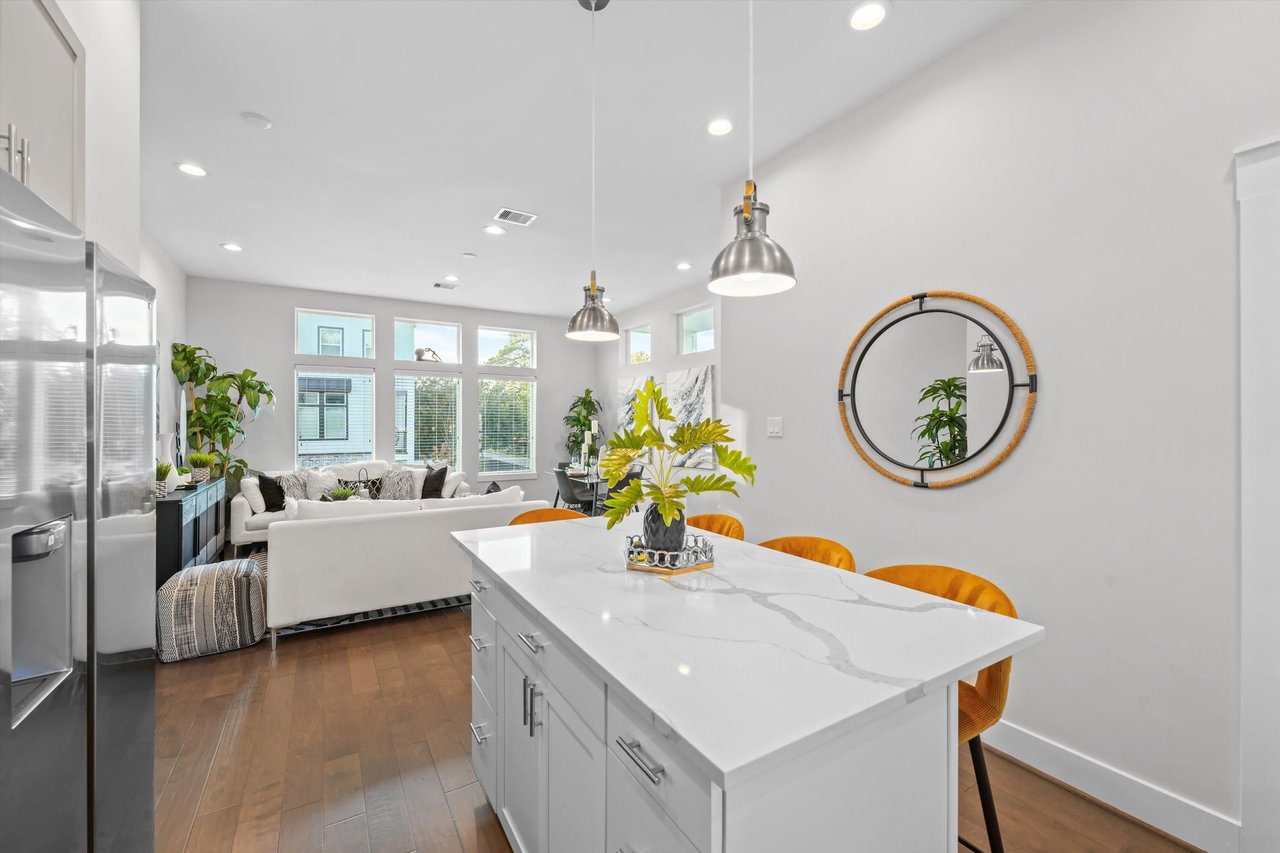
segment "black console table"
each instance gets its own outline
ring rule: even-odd
[[[185,568],[216,561],[225,543],[224,501],[225,497],[225,479],[218,478],[209,480],[190,490],[176,490],[156,503],[156,579],[158,588],[173,575]]]

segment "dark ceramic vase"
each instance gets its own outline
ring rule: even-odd
[[[646,548],[661,551],[679,551],[683,549],[685,540],[686,524],[684,512],[682,510],[668,527],[655,504],[650,503],[646,509],[643,521],[643,535]]]

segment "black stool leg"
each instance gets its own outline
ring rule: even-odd
[[[1004,853],[987,767],[980,737],[976,736],[970,740],[971,757],[982,807],[989,845],[990,853]]]

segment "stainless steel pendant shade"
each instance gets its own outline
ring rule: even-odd
[[[597,342],[615,340],[620,337],[620,330],[616,319],[603,305],[603,296],[605,288],[594,285],[594,270],[592,276],[592,284],[584,287],[584,305],[571,318],[566,331],[566,337],[575,340]]]
[[[753,201],[750,206],[750,218],[745,217],[743,204],[736,207],[734,213],[737,224],[737,235],[719,254],[712,265],[708,288],[714,293],[726,296],[747,297],[771,295],[791,289],[797,283],[793,263],[786,251],[766,233],[766,222],[769,211],[769,205]]]
[[[978,355],[969,362],[968,371],[972,373],[989,372],[1002,372],[1006,368],[1000,358],[994,354],[996,343],[989,335],[983,334],[978,340],[974,351]]]

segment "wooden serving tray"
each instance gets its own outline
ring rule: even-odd
[[[715,563],[710,561],[673,569],[664,568],[647,564],[627,561],[625,565],[626,569],[651,573],[663,576],[676,576],[713,568]]]

